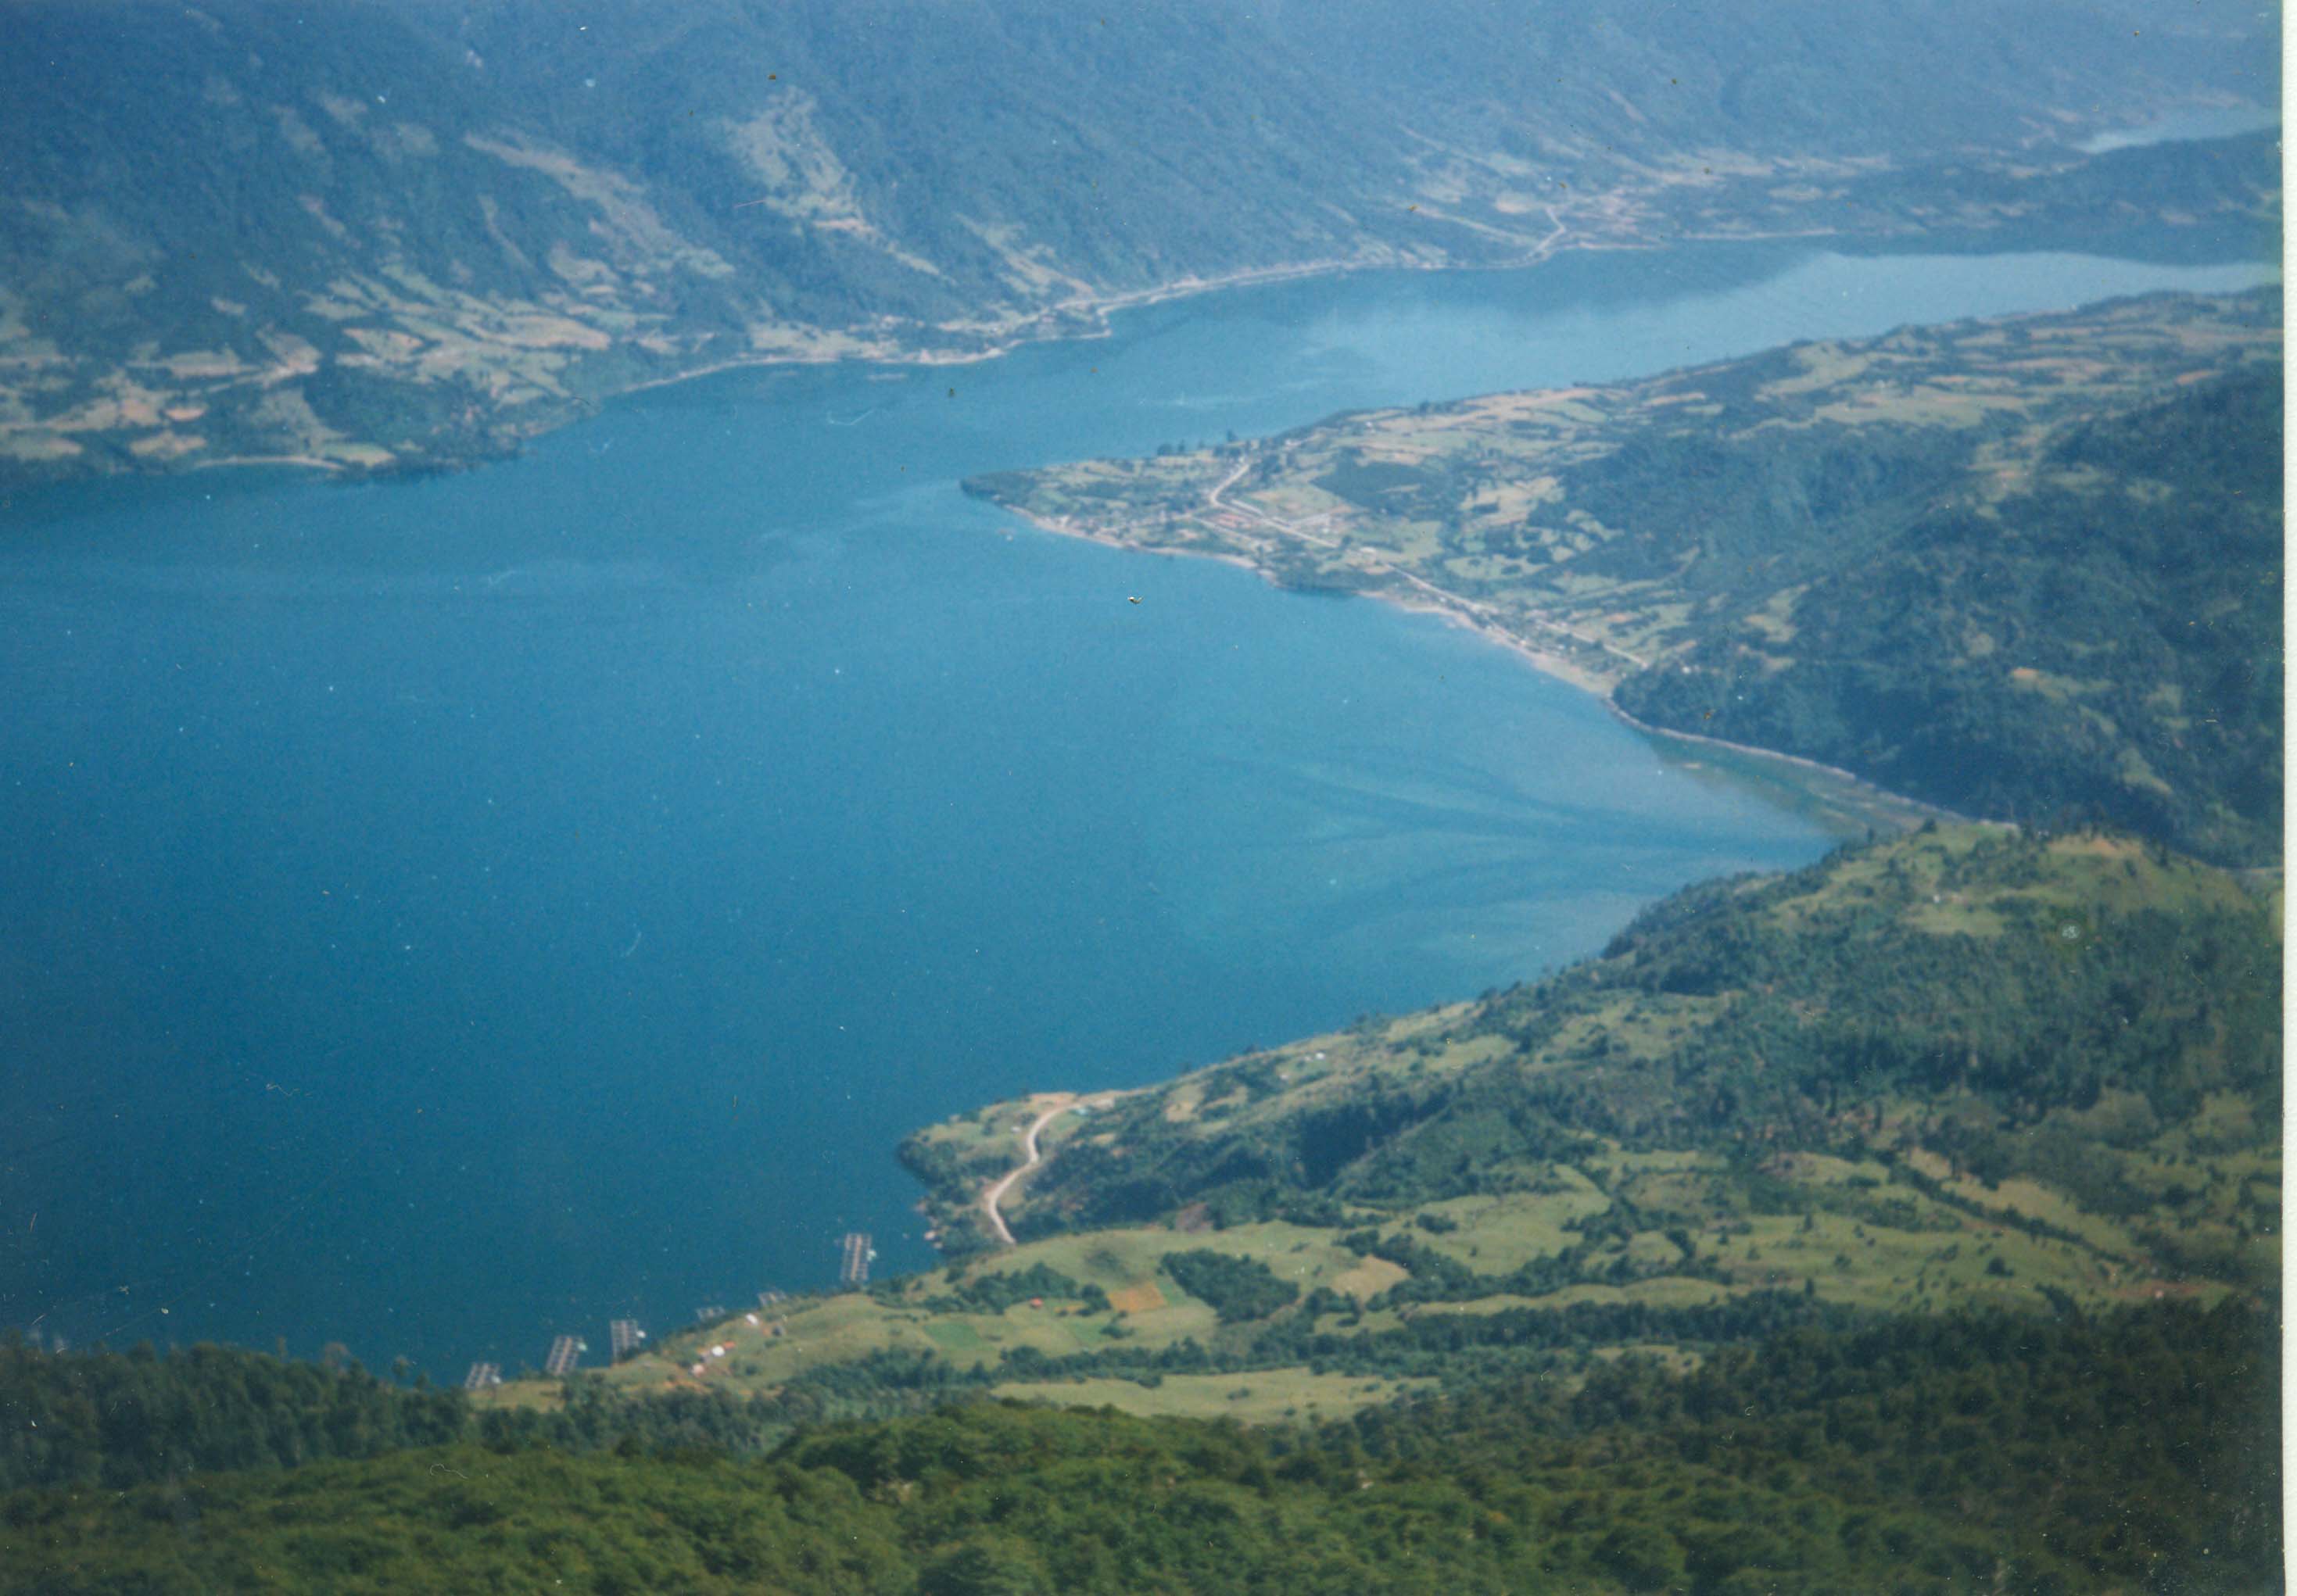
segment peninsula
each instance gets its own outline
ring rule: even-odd
[[[452,1567],[457,1587],[532,1588],[537,1566],[598,1588],[1136,1591],[1144,1567],[1191,1591],[1295,1589],[1345,1590],[1681,1589],[1969,1589],[2002,1570],[2021,1588],[2265,1588],[2281,1555],[2272,1422],[2279,1270],[2280,909],[2219,871],[2122,835],[1934,827],[1846,850],[1803,871],[1695,886],[1642,915],[1601,957],[1542,983],[1241,1057],[1077,1114],[1051,1097],[992,1106],[920,1133],[905,1149],[964,1255],[930,1274],[714,1317],[599,1370],[449,1394],[219,1348],[65,1358],[0,1345],[0,1402],[29,1419],[0,1460],[12,1510],[0,1522],[0,1589],[119,1589],[162,1566],[197,1584],[284,1591]],[[982,1196],[1019,1154],[1032,1172],[999,1194],[1018,1246],[991,1246]]]
[[[659,1337],[646,1350],[575,1382],[517,1381],[478,1396],[483,1409],[547,1414],[589,1397],[756,1402],[749,1423],[881,1413],[963,1394],[1283,1424],[1333,1419],[1409,1394],[1535,1375],[1569,1384],[1629,1351],[1683,1370],[1797,1325],[1874,1323],[1975,1311],[2097,1314],[2166,1301],[2237,1306],[2276,1290],[2279,1275],[2279,906],[2224,872],[2125,835],[1930,826],[1840,852],[1803,871],[1694,886],[1641,915],[1601,956],[1547,979],[1242,1056],[1140,1090],[996,1103],[916,1132],[902,1148],[950,1258],[944,1269],[833,1295],[800,1296]]]
[[[1051,531],[1135,549],[1231,560],[1301,590],[1365,595],[1442,614],[1601,695],[1636,725],[1837,767],[1888,790],[1972,816],[2020,820],[2109,819],[2231,865],[2265,865],[2279,856],[2281,293],[2268,289],[2227,296],[2153,295],[2067,313],[1903,328],[1877,339],[1809,342],[1634,383],[1525,392],[1343,415],[1264,440],[1165,447],[1154,457],[976,476],[965,488]]]

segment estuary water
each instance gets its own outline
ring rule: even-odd
[[[609,1315],[671,1327],[700,1308],[827,1282],[842,1231],[872,1232],[884,1271],[930,1262],[893,1143],[930,1120],[1024,1090],[1138,1084],[1235,1051],[1521,979],[1596,950],[1642,904],[1697,877],[1809,860],[1832,840],[1807,818],[1672,766],[1587,696],[1429,617],[1276,590],[1235,568],[1128,555],[1041,534],[957,493],[965,473],[1265,432],[1354,407],[1642,373],[1791,341],[2167,287],[2244,287],[2269,269],[2050,254],[1861,257],[1742,246],[1570,258],[1525,273],[1362,276],[1223,293],[1125,314],[1109,339],[1033,347],[974,367],[748,371],[637,397],[503,465],[450,478],[347,488],[280,472],[97,484],[8,501],[0,586],[0,1320],[79,1342],[223,1338],[309,1355],[335,1340],[376,1368],[402,1354],[449,1378],[472,1359],[535,1364],[562,1330],[604,1348]]]

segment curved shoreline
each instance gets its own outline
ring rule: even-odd
[[[975,351],[926,348],[880,353],[809,354],[781,353],[739,356],[613,389],[588,402],[599,403],[732,370],[845,365],[926,367],[970,365],[1003,358],[1033,344],[1104,339],[1114,335],[1108,318],[1123,312],[1225,291],[1380,270],[1430,272],[1500,272],[1522,270],[1541,265],[1567,249],[1652,251],[1667,248],[1668,242],[1597,238],[1576,233],[1547,207],[1553,231],[1521,252],[1484,262],[1415,259],[1400,254],[1391,245],[1377,245],[1354,255],[1247,267],[1208,276],[1187,276],[1142,288],[1077,294],[976,329],[995,341]],[[1814,233],[1749,234],[1694,241],[1763,243],[1841,234],[1837,228]],[[957,324],[943,324],[926,331],[953,333],[966,330]],[[850,330],[819,329],[827,338],[852,337]],[[1063,325],[1079,318],[1091,324],[1081,328]]]
[[[1646,736],[1717,749],[1738,757],[1779,765],[1846,786],[1856,794],[1950,823],[1994,824],[1882,786],[1850,770],[1785,752],[1647,723],[1625,710],[1613,696],[1615,683],[1548,650],[1479,613],[1471,603],[1414,577],[1416,585],[1446,602],[1414,601],[1411,596],[1379,588],[1349,588],[1339,596],[1367,597],[1406,612],[1437,616],[1517,655],[1542,673],[1590,694],[1620,723]],[[1289,590],[1275,572],[1241,554],[1143,546],[1113,535],[1067,525],[1001,502],[998,507],[1042,531],[1136,554],[1206,560],[1250,571],[1280,590]]]
[[[267,452],[258,444],[202,460],[173,456],[161,470],[80,468],[60,473],[26,472],[18,485],[47,487],[116,476],[150,477],[242,465],[311,471],[347,482],[459,472],[515,457],[531,441],[580,423],[616,399],[734,371],[851,366],[897,369],[968,366],[1004,358],[1031,345],[1107,339],[1114,334],[1109,319],[1118,313],[1227,291],[1377,271],[1483,274],[1528,270],[1570,251],[1659,253],[1681,245],[1836,244],[1845,249],[1919,249],[1944,230],[1921,224],[1860,230],[1835,226],[1749,231],[1684,230],[1665,237],[1592,234],[1576,229],[1547,208],[1555,230],[1519,251],[1480,261],[1414,257],[1390,244],[1372,244],[1358,254],[1243,268],[1210,276],[1188,276],[1141,288],[1080,294],[975,326],[950,324],[909,329],[912,334],[976,335],[990,341],[977,348],[895,344],[901,333],[860,327],[788,329],[824,347],[745,352],[589,391],[563,392],[555,415],[524,424],[506,413],[480,446],[456,452],[368,461],[292,451]],[[351,446],[382,448],[354,438]]]
[[[1108,318],[1119,313],[1225,291],[1375,271],[1494,273],[1529,269],[1568,250],[1659,251],[1678,241],[1593,237],[1575,233],[1559,221],[1556,230],[1519,253],[1482,261],[1414,259],[1382,244],[1354,255],[1238,269],[1207,277],[1189,276],[1142,288],[1077,295],[974,328],[953,325],[917,328],[914,332],[956,336],[972,331],[992,341],[978,349],[870,347],[871,334],[851,328],[802,329],[828,344],[851,340],[860,348],[744,353],[587,393],[569,392],[554,416],[524,426],[506,415],[487,447],[373,463],[288,450],[267,453],[258,443],[207,459],[177,458],[162,470],[103,470],[27,474],[22,483],[45,487],[116,477],[159,477],[237,466],[312,471],[345,483],[469,470],[512,457],[529,442],[581,422],[616,399],[734,371],[848,366],[922,369],[973,365],[1000,358],[1035,344],[1100,340],[1114,335]],[[1684,234],[1690,242],[1758,243],[1845,236],[1839,228],[1809,233],[1756,233],[1716,236]]]
[[[1977,825],[1996,824],[1884,787],[1848,769],[1778,750],[1653,725],[1637,719],[1605,694],[1603,705],[1626,726],[1644,735],[1721,749],[1737,755],[1774,761],[1848,784],[1861,793],[1922,810],[1928,816],[1948,823]]]

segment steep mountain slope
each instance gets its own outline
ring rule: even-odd
[[[422,466],[482,456],[630,386],[737,360],[974,357],[1024,334],[1089,330],[1110,300],[1223,276],[1349,264],[1473,264],[1527,258],[1574,242],[1658,243],[1691,234],[1922,230],[2065,208],[2052,175],[2090,170],[2067,141],[2184,103],[2269,100],[2241,11],[2184,12],[2134,53],[2120,12],[2041,0],[2005,7],[1940,0],[1843,25],[1809,0],[1725,19],[1623,0],[1527,17],[1453,0],[1435,8],[1362,0],[1318,14],[1196,0],[1103,17],[1040,0],[699,1],[648,8],[501,0],[463,5],[7,2],[0,6],[0,473],[19,477],[290,455],[350,471]],[[2141,211],[2211,217],[2224,207],[2200,171],[2116,190]],[[2088,200],[2067,214],[2114,223],[2135,213]],[[1955,196],[1975,181],[1995,185],[1974,209]]]

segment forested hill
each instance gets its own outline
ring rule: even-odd
[[[1899,539],[1802,568],[1799,592],[1774,574],[1692,623],[1690,647],[1621,684],[1617,701],[1642,720],[1848,766],[1881,785],[1980,814],[2044,819],[2078,814],[2136,828],[2225,863],[2264,865],[2279,859],[2283,800],[2283,385],[2279,362],[2211,379],[2195,371],[2169,397],[2065,424],[2021,460],[2012,448],[1972,459],[1973,473],[1992,470],[1998,494],[1950,494],[1911,520]]]
[[[2221,152],[2080,157],[2081,135],[2195,103],[2275,103],[2268,42],[2252,7],[1940,0],[1860,16],[1811,0],[1719,11],[1619,0],[1528,11],[1460,0],[1336,0],[1313,6],[1189,0],[1101,13],[1047,0],[688,0],[658,7],[536,0],[53,4],[0,0],[0,476],[164,467],[249,455],[294,456],[351,471],[418,466],[481,456],[631,384],[744,359],[977,355],[1025,333],[1086,329],[1108,300],[1221,276],[1338,264],[1489,264],[1568,246],[1766,234],[1879,235],[2247,218],[2271,181]]]
[[[1290,1596],[1464,1596],[1519,1592],[1773,1593],[2155,1591],[2244,1596],[2274,1587],[2280,1547],[2276,1378],[2268,1316],[2231,1305],[2208,1313],[2177,1306],[2054,1321],[1990,1313],[1787,1335],[1680,1376],[1643,1357],[1596,1366],[1571,1386],[1530,1381],[1306,1432],[976,1404],[900,1421],[816,1431],[760,1460],[673,1439],[642,1422],[656,1403],[628,1403],[603,1430],[497,1427],[490,1440],[219,1474],[177,1474],[118,1490],[83,1485],[0,1493],[0,1592],[851,1592],[855,1596],[1215,1596],[1280,1591]],[[118,1414],[111,1439],[197,1427],[208,1391],[170,1361],[147,1366],[152,1406]],[[207,1427],[293,1430],[306,1411],[276,1403]],[[61,1384],[94,1360],[75,1356],[35,1371]]]
[[[1136,547],[1239,556],[1289,586],[1374,594],[1443,612],[1547,658],[1646,723],[1811,759],[1964,814],[2032,822],[2103,819],[2231,866],[2265,865],[2279,858],[2282,781],[2282,294],[2274,288],[2229,296],[2153,295],[2059,314],[1903,328],[1876,339],[1814,341],[1644,380],[1353,414],[1264,440],[979,478],[967,486],[1056,529]]]

